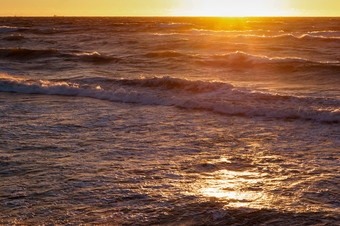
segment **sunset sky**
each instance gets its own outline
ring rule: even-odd
[[[64,16],[340,16],[340,0],[0,0],[0,16],[51,16],[55,15]]]

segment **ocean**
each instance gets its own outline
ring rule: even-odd
[[[0,224],[53,225],[101,224],[116,225],[338,225],[340,221],[340,155],[340,18],[119,18],[61,17],[39,18],[7,17],[0,20]]]

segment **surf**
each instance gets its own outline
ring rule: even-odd
[[[291,119],[310,120],[322,122],[340,123],[340,104],[339,100],[324,98],[307,98],[274,94],[243,90],[228,83],[203,81],[194,81],[183,79],[168,77],[140,78],[141,79],[118,79],[92,78],[68,80],[37,80],[14,77],[7,74],[1,74],[0,81],[0,92],[10,92],[32,94],[60,95],[71,96],[86,97],[117,102],[142,104],[145,105],[156,105],[171,106],[189,109],[197,109],[234,116],[255,117],[262,117],[276,119]]]

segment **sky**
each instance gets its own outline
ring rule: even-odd
[[[51,16],[55,15],[62,16],[227,16],[321,16],[336,16],[340,17],[340,0],[0,0],[0,16]]]

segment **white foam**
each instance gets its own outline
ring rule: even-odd
[[[226,83],[196,81],[192,81],[167,77],[159,78],[128,80],[103,80],[99,83],[97,78],[93,80],[87,78],[87,82],[79,80],[78,82],[65,81],[29,80],[22,78],[18,78],[5,74],[1,74],[0,79],[0,91],[5,92],[30,93],[36,93],[54,95],[63,95],[87,97],[118,102],[135,103],[150,105],[155,105],[174,106],[191,109],[199,109],[231,115],[240,115],[250,117],[263,117],[285,119],[297,119],[321,121],[334,122],[340,122],[340,101],[332,99],[324,99],[302,98],[291,96],[283,96],[264,93],[242,91]]]
[[[322,64],[331,64],[333,65],[340,64],[340,61],[314,61],[309,59],[297,57],[271,57],[263,55],[255,55],[249,54],[241,51],[237,51],[231,53],[212,56],[216,60],[223,60],[227,63],[237,64],[244,63],[260,64],[281,63],[301,63]]]
[[[162,24],[157,24],[158,27],[163,28],[175,28],[188,27],[193,26],[193,24],[187,23],[160,23]]]
[[[330,37],[335,37],[340,38],[340,31],[331,30],[328,30],[324,31],[312,31],[307,33],[311,35],[313,36],[317,36]]]

